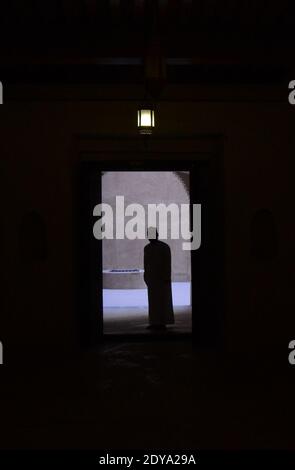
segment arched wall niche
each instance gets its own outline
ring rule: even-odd
[[[31,210],[23,216],[20,224],[18,236],[18,245],[20,262],[27,264],[45,261],[48,256],[48,245],[47,228],[44,220],[41,214],[35,210]]]
[[[275,259],[278,253],[278,237],[276,223],[272,212],[266,208],[257,209],[252,218],[250,230],[250,251],[252,259],[258,262],[269,262]]]

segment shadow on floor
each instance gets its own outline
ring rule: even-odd
[[[123,334],[134,335],[138,334],[143,335],[150,335],[155,333],[152,331],[147,328],[149,324],[148,319],[148,309],[143,307],[125,308],[104,308],[104,333],[113,335],[118,334]],[[191,333],[192,328],[191,323],[191,307],[174,307],[175,320],[175,324],[171,325],[167,325],[167,328],[165,332],[160,334],[184,334]]]

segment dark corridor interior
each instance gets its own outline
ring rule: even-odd
[[[0,106],[0,284],[0,468],[5,455],[17,458],[17,450],[92,449],[96,455],[120,449],[140,449],[149,453],[168,449],[199,452],[222,450],[229,456],[235,450],[257,451],[266,452],[270,459],[283,449],[294,465],[295,382],[294,378],[295,296],[294,245],[295,155],[294,113],[295,109],[295,2],[290,0],[98,0],[9,0],[1,2],[0,23],[0,78],[3,102]],[[202,244],[191,255],[192,331],[182,334],[107,335],[103,322],[103,289],[114,289],[107,270],[135,267],[142,277],[138,288],[145,289],[142,261],[103,265],[102,244],[93,236],[94,208],[102,199],[103,172],[172,172],[179,183],[188,171],[190,204],[201,204]],[[179,262],[166,283],[188,281]],[[117,192],[106,185],[107,199]],[[161,190],[162,180],[154,178]],[[149,192],[155,197],[152,184]]]

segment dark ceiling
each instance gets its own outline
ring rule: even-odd
[[[163,31],[168,32],[182,31],[189,32],[203,31],[212,34],[227,34],[239,31],[251,36],[270,34],[274,37],[282,33],[286,37],[290,36],[295,25],[295,7],[293,1],[253,0],[41,0],[7,0],[1,2],[1,14],[0,18],[1,28],[7,26],[9,30],[14,27],[25,26],[29,34],[28,27],[41,28],[50,26],[59,27],[68,27],[73,26],[95,30],[99,35],[101,30],[106,31],[117,29],[128,31],[141,31],[144,26],[156,20]]]
[[[165,66],[167,80],[172,83],[217,82],[228,83],[245,81],[251,83],[285,80],[293,64],[293,50],[295,27],[295,1],[249,0],[25,0],[8,0],[1,3],[0,28],[0,69],[1,79],[10,82],[74,81],[78,83],[92,82],[143,82],[145,74],[144,64],[147,57],[160,57]]]

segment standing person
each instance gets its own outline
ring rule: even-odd
[[[160,329],[164,329],[167,324],[174,324],[174,316],[172,299],[171,276],[171,252],[168,244],[158,240],[158,233],[156,228],[150,227],[147,232],[149,243],[144,249],[144,279],[148,289],[149,317],[150,328]]]

